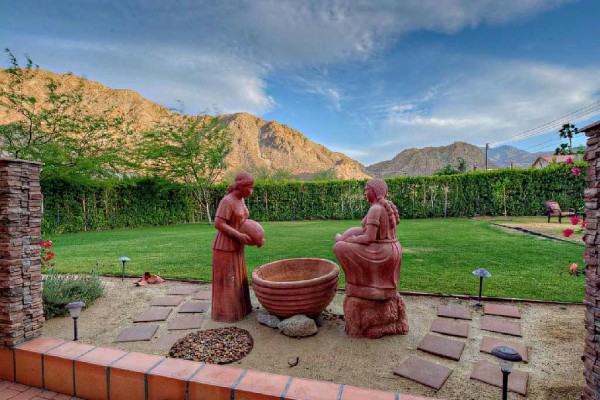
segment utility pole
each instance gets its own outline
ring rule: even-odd
[[[487,172],[488,168],[488,155],[489,143],[486,143],[485,150],[485,169]]]

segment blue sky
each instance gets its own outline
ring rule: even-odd
[[[551,151],[560,144],[557,131],[562,122],[570,121],[581,127],[600,119],[600,43],[597,30],[600,2],[592,0],[336,0],[245,0],[202,1],[123,0],[117,1],[87,0],[0,0],[0,46],[9,48],[20,58],[27,53],[40,67],[57,73],[72,72],[114,88],[133,89],[148,99],[171,108],[182,102],[187,113],[220,113],[247,112],[291,126],[316,142],[343,153],[367,165],[391,158],[406,148],[447,145],[457,140],[479,145],[509,144],[530,151]],[[585,137],[579,134],[575,144],[585,143]]]

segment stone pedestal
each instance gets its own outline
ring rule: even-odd
[[[390,299],[386,300],[372,300],[355,297],[346,296],[344,300],[344,304],[345,330],[348,335],[354,337],[364,337],[373,339],[388,335],[406,334],[409,329],[406,317],[406,309],[404,301],[400,294],[396,292],[396,295]]]
[[[0,159],[0,346],[12,347],[24,341],[40,336],[44,319],[42,305],[42,285],[40,252],[42,196],[39,180],[40,163],[7,159]]]

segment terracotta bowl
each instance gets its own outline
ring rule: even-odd
[[[315,316],[324,310],[334,298],[338,283],[339,266],[330,260],[314,258],[282,259],[262,266],[252,272],[252,287],[259,301],[267,311],[279,317],[285,318],[300,314]]]

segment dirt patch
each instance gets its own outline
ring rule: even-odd
[[[230,326],[235,326],[247,330],[254,339],[254,348],[246,357],[230,366],[365,387],[440,398],[466,400],[499,399],[500,389],[469,378],[474,364],[479,360],[495,361],[494,357],[478,351],[483,336],[499,337],[525,344],[529,347],[529,364],[521,364],[517,368],[529,373],[528,394],[526,399],[579,399],[583,385],[583,363],[579,360],[583,350],[584,327],[583,322],[584,307],[580,305],[557,305],[522,302],[509,304],[517,305],[521,311],[522,339],[479,330],[482,309],[472,307],[473,301],[450,298],[406,295],[405,299],[411,332],[403,336],[389,336],[375,340],[350,338],[344,334],[344,321],[334,318],[327,318],[316,336],[300,339],[289,338],[256,321],[257,308],[261,305],[252,297],[254,312],[243,320],[233,324],[213,322],[206,315],[201,330]],[[135,287],[130,279],[122,283],[119,279],[105,278],[106,288],[105,295],[83,312],[79,320],[79,340],[84,343],[167,356],[168,350],[158,348],[158,339],[170,333],[166,328],[167,322],[178,315],[174,311],[164,323],[146,323],[160,326],[154,339],[148,342],[114,343],[115,338],[123,329],[133,326],[133,319],[156,298],[164,296],[170,289],[183,283],[170,281],[157,286]],[[468,339],[452,338],[467,344],[459,362],[440,358],[418,350],[417,345],[429,332],[438,304],[470,306],[472,317]],[[394,375],[393,371],[410,355],[450,367],[454,371],[439,391]],[[44,324],[44,335],[71,340],[73,332],[72,319],[66,317],[51,319]],[[335,314],[341,314],[344,293],[340,291],[328,309]],[[200,290],[210,290],[210,285],[198,285]],[[193,331],[174,331],[182,336]],[[524,398],[511,393],[508,398]],[[297,366],[290,366],[297,357]],[[194,294],[186,297],[190,302]]]

